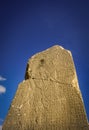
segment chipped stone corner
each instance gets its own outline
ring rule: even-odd
[[[64,48],[61,46],[60,47],[63,51]]]
[[[72,56],[72,55],[71,51],[67,50],[68,53]]]

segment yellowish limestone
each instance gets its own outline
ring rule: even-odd
[[[79,87],[75,69],[73,61],[71,52],[66,50],[65,49],[57,45],[44,51],[33,56],[32,56],[28,62],[25,76],[25,80],[21,83],[19,85],[14,99],[13,100],[7,116],[5,121],[3,125],[3,130],[89,130],[89,127],[85,112],[84,106],[81,94]]]

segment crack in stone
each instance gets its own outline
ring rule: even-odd
[[[69,83],[64,83],[59,81],[52,78],[47,79],[45,78],[38,78],[30,77],[30,79],[31,79],[35,80],[33,79],[38,80],[43,80],[55,82],[60,84],[69,85],[73,85]],[[29,80],[29,79],[28,78],[28,80]]]

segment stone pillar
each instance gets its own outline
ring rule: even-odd
[[[27,65],[25,77],[25,80],[21,83],[19,85],[15,96],[10,107],[8,114],[5,121],[3,125],[3,130],[89,130],[83,102],[81,94],[78,83],[75,69],[73,61],[71,52],[59,46],[54,46],[46,50],[31,57]]]

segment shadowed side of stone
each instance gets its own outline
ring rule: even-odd
[[[25,80],[19,85],[15,96],[13,100],[9,111],[5,121],[3,125],[3,130],[89,130],[89,128],[86,116],[82,98],[79,88],[75,69],[72,57],[71,52],[66,50],[59,46],[53,46],[53,47],[46,50],[33,56],[28,62],[25,76]]]

